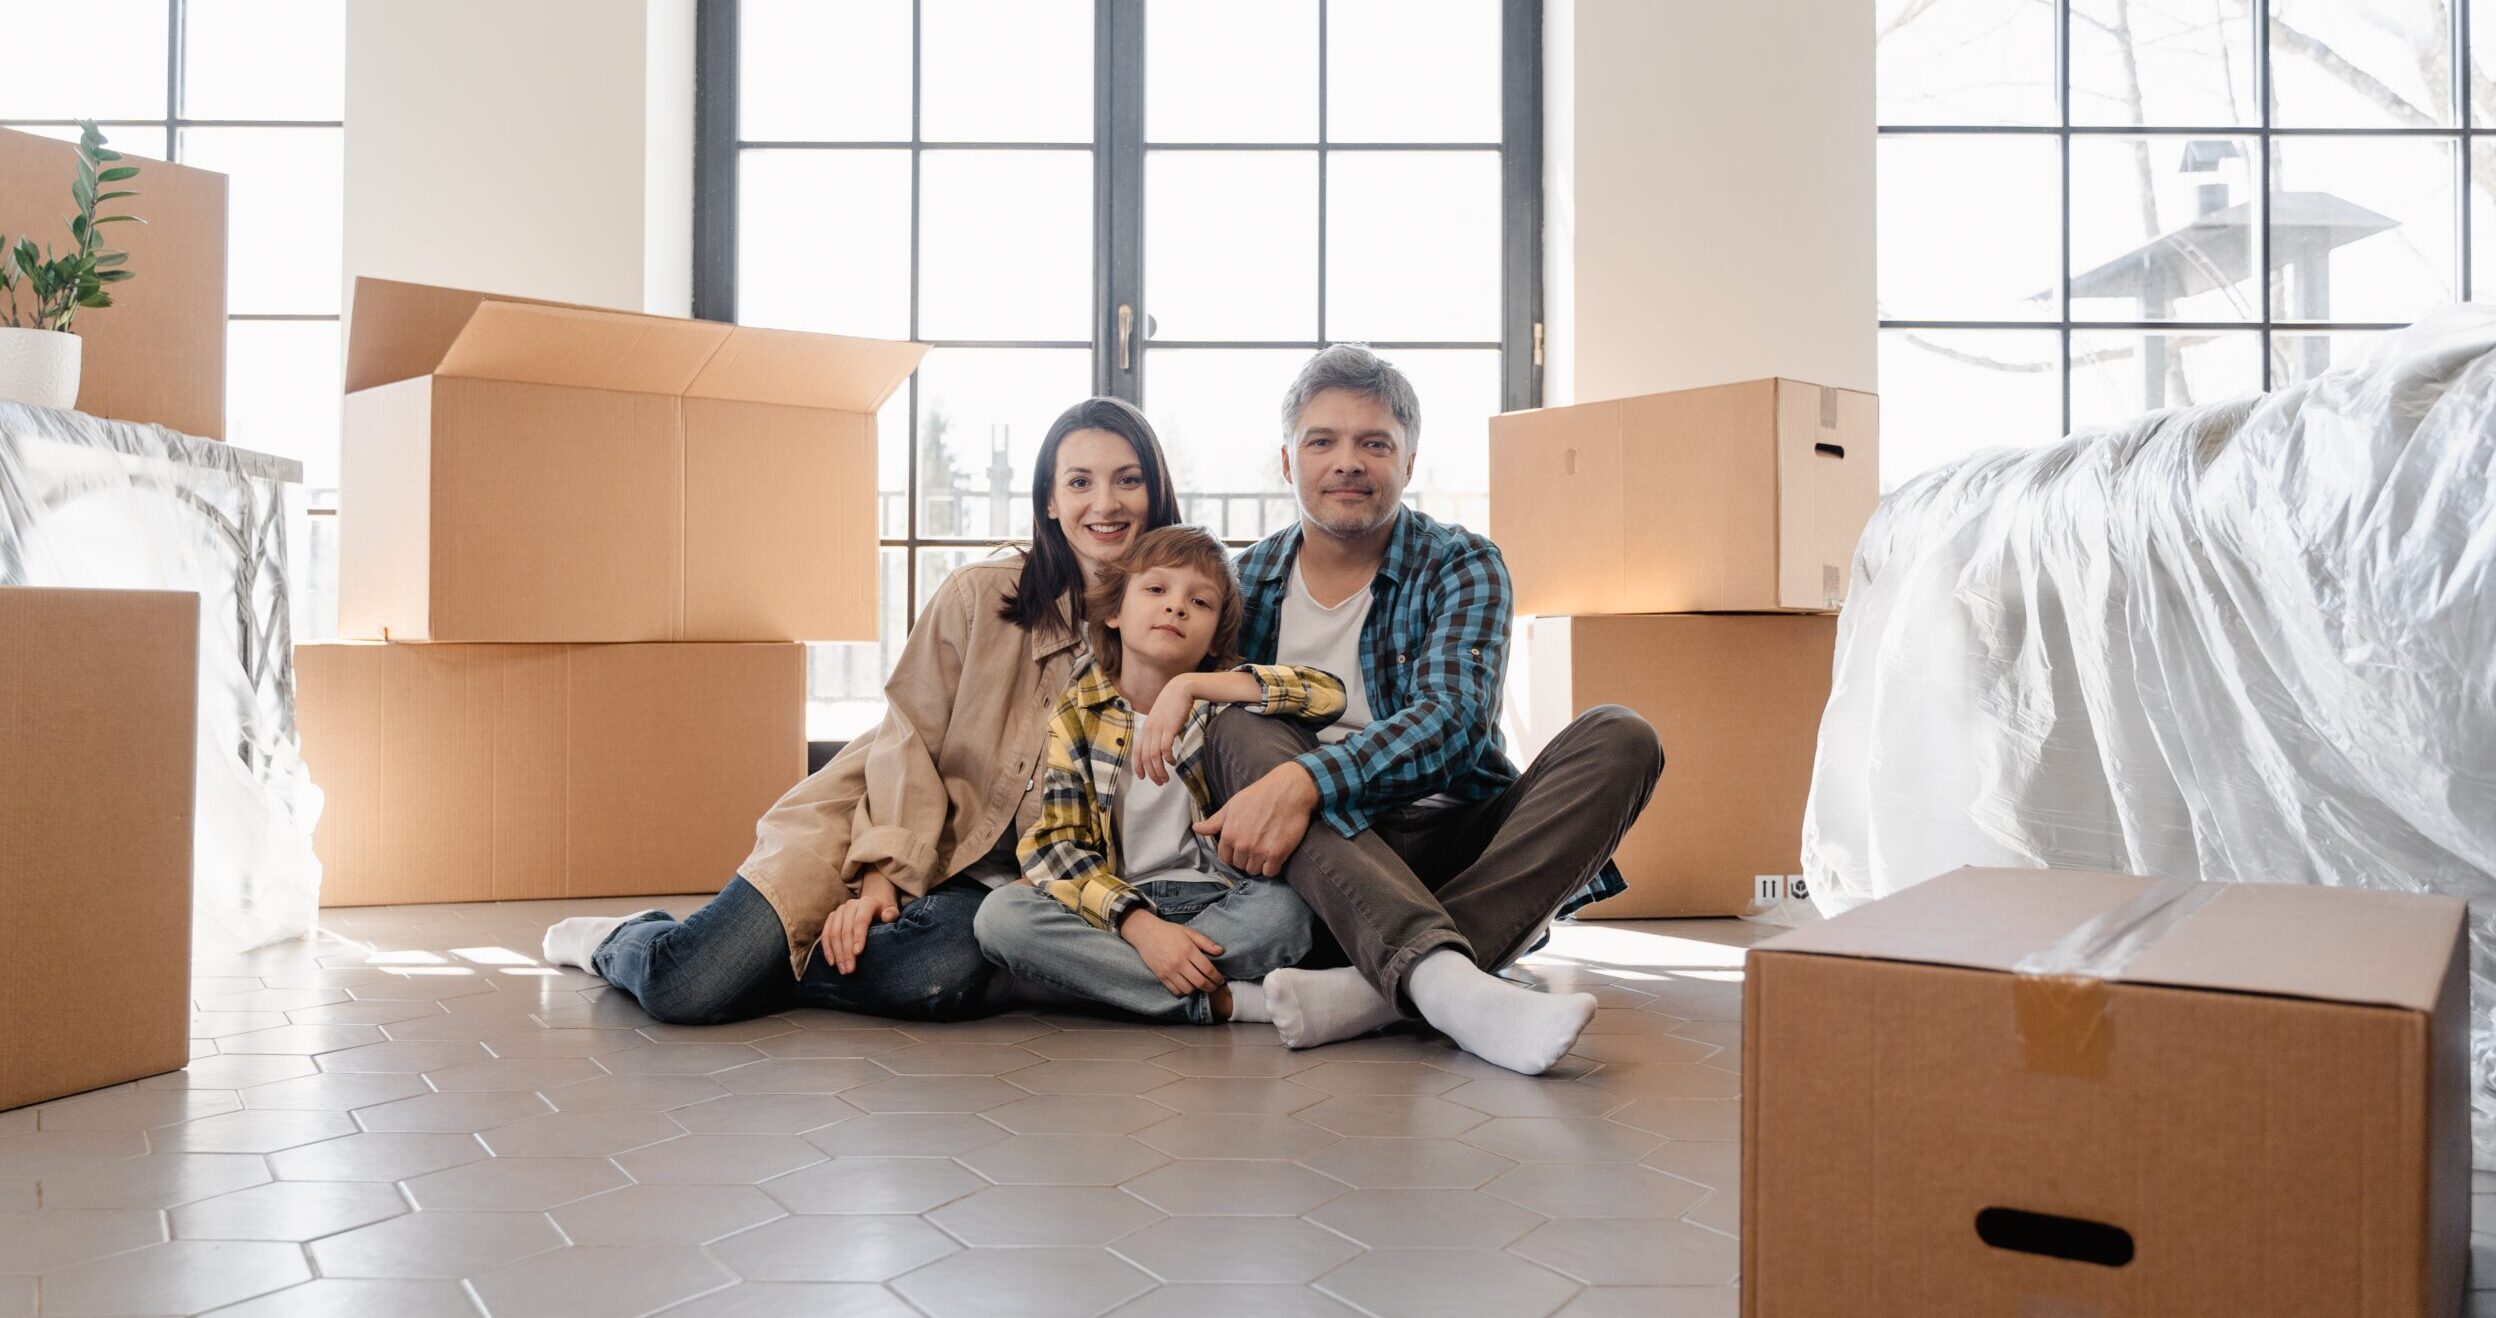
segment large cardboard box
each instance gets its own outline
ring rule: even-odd
[[[1651,802],[1614,854],[1630,887],[1622,895],[1579,911],[1580,919],[1744,915],[1753,909],[1757,877],[1799,874],[1801,830],[1821,716],[1830,695],[1836,619],[1826,615],[1646,615],[1530,619],[1526,628],[1526,751],[1533,754],[1575,716],[1596,705],[1619,704],[1638,712],[1656,728],[1667,761]]]
[[[1835,610],[1844,599],[1854,544],[1879,500],[1877,401],[1875,395],[1782,379],[1768,380],[1504,414],[1490,421],[1490,536],[1504,550],[1520,616],[1659,613]]]
[[[0,588],[0,904],[18,928],[0,965],[0,1110],[177,1069],[188,1063],[199,598],[180,592]]]
[[[2456,899],[2282,884],[2207,885],[2098,874],[1962,870],[1760,945],[1749,954],[1744,1019],[1742,1270],[1745,1315],[1974,1314],[2156,1318],[2191,1315],[2335,1318],[2458,1314],[2467,1264],[2470,1166],[2464,904]],[[2065,953],[2027,970],[2074,965],[2073,951],[2093,951],[2082,976],[2019,972],[2042,949]]]
[[[769,330],[534,302],[359,278],[349,327],[341,482],[340,634],[365,639],[514,642],[873,640],[877,633],[876,410],[919,363],[923,345]]]
[[[147,128],[108,129],[107,146],[132,156],[141,173],[117,188],[135,189],[139,196],[112,204],[111,212],[135,214],[147,223],[108,226],[111,244],[128,252],[134,279],[111,286],[114,306],[80,311],[75,330],[83,341],[78,409],[97,416],[162,425],[185,434],[217,439],[225,438],[228,179],[222,174],[138,157],[162,152],[163,137]],[[75,246],[66,226],[78,157],[73,143],[0,128],[0,233],[12,242],[25,235],[58,252]],[[20,307],[32,311],[32,293],[20,286]]]
[[[674,644],[581,646],[324,643],[296,648],[298,715],[305,761],[327,800],[313,839],[324,870],[322,905],[334,906],[676,893],[716,890],[750,851],[756,819],[805,772],[803,646],[791,644]]]

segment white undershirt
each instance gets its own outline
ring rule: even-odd
[[[1130,885],[1153,881],[1222,881],[1224,876],[1207,869],[1203,850],[1194,841],[1192,800],[1185,782],[1174,773],[1169,783],[1157,785],[1128,767],[1121,768],[1117,804],[1121,860],[1127,872],[1121,877]]]
[[[1313,668],[1332,674],[1346,685],[1346,708],[1340,718],[1316,734],[1323,743],[1339,743],[1374,721],[1360,661],[1360,638],[1374,598],[1367,584],[1331,608],[1319,604],[1306,585],[1299,563],[1295,560],[1290,570],[1289,587],[1282,602],[1277,639],[1277,662]]]

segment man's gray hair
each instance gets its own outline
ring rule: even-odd
[[[1319,394],[1330,389],[1348,390],[1383,403],[1404,430],[1407,447],[1417,447],[1419,432],[1418,396],[1407,376],[1363,344],[1345,343],[1328,346],[1309,359],[1287,389],[1280,410],[1286,442],[1294,438],[1302,411]]]

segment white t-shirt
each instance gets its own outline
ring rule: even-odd
[[[1155,784],[1129,766],[1121,769],[1117,802],[1121,859],[1127,872],[1121,877],[1130,885],[1154,881],[1225,881],[1223,875],[1211,869],[1192,832],[1193,817],[1192,800],[1185,782],[1174,773],[1168,784]]]
[[[1277,639],[1277,662],[1314,668],[1336,676],[1346,687],[1346,707],[1341,717],[1316,734],[1323,743],[1339,743],[1374,721],[1360,661],[1360,638],[1374,599],[1367,584],[1331,608],[1320,605],[1309,591],[1299,564],[1295,559],[1281,608]]]

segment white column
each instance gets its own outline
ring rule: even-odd
[[[677,315],[690,311],[694,0],[347,0],[344,260],[346,279],[369,275]]]
[[[1546,402],[1584,401],[1779,375],[1862,390],[1876,387],[1873,7],[1862,0],[1791,0],[1727,4],[1690,0],[1547,0],[1545,14]]]

